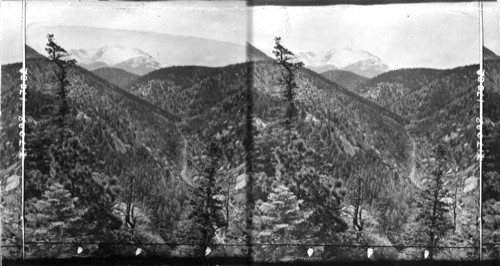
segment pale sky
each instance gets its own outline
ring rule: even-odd
[[[273,49],[273,36],[281,36],[284,44],[291,50],[297,52],[316,52],[345,47],[367,51],[379,57],[392,68],[417,67],[448,68],[477,62],[479,55],[479,18],[478,7],[477,3],[452,3],[402,4],[367,6],[344,5],[323,7],[255,7],[251,17],[253,28],[252,43],[257,47],[263,49],[268,53]],[[495,3],[486,3],[484,10],[485,36],[485,46],[500,55],[499,5]]]
[[[379,57],[393,69],[403,67],[421,67],[446,68],[477,63],[479,52],[479,33],[478,6],[476,2],[466,3],[442,3],[394,5],[360,6],[349,5],[312,7],[247,7],[245,2],[192,2],[94,2],[86,1],[78,2],[54,1],[48,2],[28,1],[28,27],[79,26],[161,33],[188,36],[241,44],[247,40],[258,48],[269,54],[272,49],[274,36],[281,36],[285,45],[296,53],[312,51],[316,52],[345,47],[367,51]],[[20,2],[4,2],[0,3],[0,25],[2,29],[0,36],[0,56],[2,64],[20,61],[20,21],[21,9]],[[495,3],[485,3],[484,13],[485,31],[485,45],[496,53],[500,55],[500,38],[499,5]],[[68,49],[88,48],[110,45],[92,36],[70,36],[74,39],[78,39],[80,47],[64,47]]]
[[[193,2],[137,2],[57,1],[47,2],[30,0],[27,4],[27,16],[28,32],[32,29],[39,27],[70,26],[78,26],[146,32],[162,33],[203,38],[245,45],[247,37],[247,9],[245,1],[225,2]],[[19,2],[2,2],[0,8],[0,24],[2,31],[0,36],[2,64],[19,61],[21,57],[21,6]],[[96,48],[108,45],[115,45],[104,38],[97,38],[89,33],[84,36],[63,36],[68,39],[78,39],[79,47],[67,47],[64,42],[60,43],[66,50],[84,48]],[[34,42],[33,38],[28,33],[27,44]],[[62,36],[55,36],[56,40],[62,40]],[[128,44],[116,43],[123,45]]]

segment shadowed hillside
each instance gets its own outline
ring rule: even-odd
[[[97,162],[93,167],[94,173],[114,177],[123,189],[112,208],[114,215],[123,222],[120,227],[105,237],[126,243],[130,241],[139,241],[161,243],[165,241],[159,234],[161,228],[168,227],[179,213],[184,185],[177,180],[176,173],[180,172],[180,166],[177,160],[181,147],[177,145],[180,136],[175,124],[175,117],[143,100],[124,91],[78,66],[68,69],[70,114],[68,118],[68,127],[90,150]],[[4,208],[11,210],[4,216],[3,231],[4,243],[16,244],[20,240],[19,223],[16,199],[20,194],[18,164],[13,156],[18,149],[18,133],[17,118],[20,114],[20,102],[18,96],[20,82],[18,76],[20,64],[2,65],[2,154],[2,169],[8,169],[2,172],[2,183]],[[34,156],[31,146],[38,144],[38,125],[50,123],[51,115],[57,108],[58,102],[54,96],[58,84],[54,80],[55,64],[39,54],[30,53],[27,64],[30,74],[28,81],[26,119],[28,155],[27,164],[42,163],[29,156]],[[125,222],[127,200],[131,175],[135,179],[133,204],[135,211],[135,223],[141,230],[130,231],[129,227]],[[27,241],[39,241],[32,232],[32,218],[28,218]],[[150,252],[160,254],[168,254],[168,250],[161,251],[151,247]],[[114,249],[105,251],[116,254],[130,251]],[[27,190],[26,197],[28,201],[37,196]],[[2,254],[7,257],[18,256],[9,252]],[[33,182],[28,178],[26,186],[31,187]],[[28,252],[28,257],[37,255]],[[101,248],[94,252],[104,252]],[[27,210],[28,216],[32,210]],[[81,228],[84,233],[86,228]]]
[[[324,77],[338,84],[343,87],[348,89],[356,93],[360,93],[357,91],[357,87],[368,79],[368,78],[364,77],[348,71],[338,70],[331,70],[333,71],[329,71],[321,73]]]
[[[92,73],[93,73],[107,81],[121,88],[125,88],[128,84],[140,76],[137,75],[118,68],[108,68],[104,67],[106,68],[101,68],[93,70]]]
[[[303,258],[301,248],[260,245],[269,242],[309,245],[344,243],[355,245],[425,245],[424,226],[420,214],[435,173],[436,161],[433,147],[444,142],[449,155],[442,178],[447,193],[444,200],[453,206],[454,229],[441,236],[439,244],[467,246],[476,242],[477,179],[478,169],[474,159],[475,145],[476,91],[467,89],[475,86],[475,65],[448,70],[414,69],[389,71],[368,81],[349,72],[333,72],[321,74],[297,67],[289,84],[297,84],[292,99],[284,97],[285,79],[283,65],[272,60],[254,47],[248,46],[247,62],[222,67],[178,66],[159,69],[140,77],[112,69],[101,69],[93,73],[74,65],[67,70],[69,112],[66,124],[56,121],[61,104],[55,63],[30,49],[27,63],[29,71],[27,108],[28,180],[28,237],[30,241],[62,240],[67,235],[49,234],[51,221],[61,226],[57,219],[48,221],[34,213],[46,213],[45,202],[61,202],[69,206],[76,190],[66,193],[57,182],[58,156],[77,162],[72,176],[86,175],[88,181],[99,180],[103,191],[114,190],[106,204],[116,221],[103,234],[94,234],[92,223],[80,223],[77,232],[90,234],[83,236],[68,229],[72,241],[111,241],[131,244],[128,248],[102,245],[86,246],[84,256],[133,254],[135,248],[141,244],[145,255],[174,256],[203,256],[209,246],[213,256],[242,256],[247,254],[245,243],[251,233],[254,259],[266,261]],[[19,84],[19,64],[2,66],[2,91],[1,156],[5,243],[18,244],[20,240],[19,215],[19,164],[13,155],[18,149]],[[328,260],[365,259],[366,251],[332,245],[315,250],[317,258]],[[374,259],[419,259],[420,252],[410,248],[389,247],[375,250]],[[28,256],[36,257],[43,253],[63,258],[70,249],[52,249],[41,245],[30,249]],[[58,125],[64,125],[73,140],[58,153]],[[443,250],[435,253],[442,258],[466,258],[474,253]],[[498,61],[489,60],[486,66],[488,72],[498,71]],[[498,109],[490,105],[485,110],[493,122]],[[490,104],[498,96],[490,91],[485,96]],[[62,224],[76,224],[73,213]],[[499,79],[494,76],[486,82],[496,85]],[[90,158],[91,163],[77,161],[80,157]],[[19,255],[13,251],[5,253],[8,258]],[[249,220],[253,223],[250,232],[246,227]],[[291,102],[295,109],[289,113]],[[89,167],[80,169],[81,163]],[[168,247],[157,244],[170,243]]]

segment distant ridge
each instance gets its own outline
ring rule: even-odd
[[[376,110],[385,116],[392,119],[397,122],[404,125],[411,123],[407,118],[403,117],[396,113],[390,110],[376,102],[359,95],[347,89],[340,86],[336,83],[330,80],[314,71],[305,68],[305,72],[309,73],[309,75],[313,76],[328,83],[336,85],[335,88],[339,91],[356,100],[367,106],[371,107],[372,109]]]
[[[483,60],[493,60],[500,59],[500,56],[499,56],[489,49],[483,46]]]
[[[105,46],[98,49],[73,49],[69,51],[70,55],[75,59],[76,59],[78,64],[90,71],[100,68],[118,68],[137,75],[143,75],[160,68],[161,66],[152,56],[139,49],[135,48],[125,47],[121,45],[114,45],[112,46]]]
[[[137,75],[129,72],[119,68],[105,67],[101,68],[99,68],[92,71],[95,74],[100,77],[121,88],[125,88],[128,84],[140,76]]]
[[[357,87],[364,82],[368,80],[369,79],[365,77],[354,73],[349,71],[341,70],[332,70],[321,73],[321,75],[328,79],[353,92],[358,93]]]
[[[246,42],[247,50],[247,61],[262,61],[273,60],[272,58],[266,55],[266,54],[255,47],[248,42]]]
[[[30,46],[26,45],[25,47],[26,49],[26,59],[47,59],[49,58],[45,57],[36,51],[32,48]]]
[[[111,29],[77,26],[67,26],[59,25],[50,27],[46,26],[38,26],[30,27],[28,33],[31,37],[29,41],[32,47],[37,51],[44,53],[45,36],[47,32],[53,33],[61,43],[68,43],[65,47],[68,52],[72,51],[79,64],[91,70],[107,66],[117,67],[119,63],[126,62],[120,68],[136,74],[142,75],[160,68],[172,66],[191,65],[218,67],[239,63],[247,62],[247,48],[244,42],[232,43],[189,36],[126,30]],[[74,41],[73,35],[79,38],[94,38],[99,40],[91,47],[82,47],[79,43]],[[145,66],[141,71],[131,71],[138,67]]]
[[[85,76],[90,76],[95,81],[100,83],[99,86],[104,86],[118,93],[129,100],[164,117],[172,121],[177,122],[181,121],[179,117],[141,98],[134,95],[92,72],[84,68],[79,66],[75,66],[75,72]],[[31,59],[32,62],[41,61],[38,59],[41,59],[49,61],[49,59],[43,56],[35,50],[28,46],[26,46],[26,50],[27,58]]]

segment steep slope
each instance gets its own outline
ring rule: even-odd
[[[151,220],[138,231],[154,234],[157,244],[169,240],[189,221],[186,211],[186,191],[205,174],[206,149],[213,143],[220,145],[222,158],[216,166],[208,165],[215,170],[217,182],[225,193],[213,196],[223,199],[228,225],[214,237],[216,243],[241,243],[241,227],[244,222],[247,152],[244,145],[247,134],[247,107],[252,106],[254,142],[251,158],[257,186],[261,186],[265,176],[276,176],[280,169],[275,151],[286,105],[282,98],[283,87],[277,83],[283,70],[251,46],[247,54],[251,62],[221,67],[180,66],[159,69],[136,79],[122,89],[80,67],[70,69],[70,105],[75,122],[70,126],[95,152],[107,174],[117,176],[126,189],[132,177],[138,188],[136,204],[140,207],[143,220]],[[413,193],[424,181],[430,160],[430,150],[438,142],[448,142],[459,168],[448,173],[447,186],[454,182],[455,178],[468,184],[478,175],[474,160],[475,90],[465,90],[474,86],[474,67],[464,67],[457,71],[411,70],[389,72],[366,82],[366,86],[380,84],[406,86],[406,95],[423,94],[431,107],[408,108],[412,113],[402,116],[389,110],[399,110],[381,96],[371,101],[307,68],[298,72],[296,81],[299,88],[296,96],[297,118],[296,133],[311,150],[296,151],[314,154],[313,167],[326,173],[320,177],[327,183],[339,178],[348,190],[343,210],[348,213],[346,221],[351,221],[358,170],[367,172],[366,203],[362,206],[366,224],[360,238],[354,238],[357,228],[338,235],[356,244],[402,244],[387,231],[387,225],[404,224],[412,213]],[[51,110],[46,107],[54,104],[54,67],[44,56],[35,56],[27,62],[33,78],[29,79],[28,124],[33,125]],[[7,114],[1,125],[1,152],[13,153],[17,148],[19,103],[18,96],[20,65],[2,66],[2,112]],[[458,219],[465,222],[456,229],[461,240],[473,238],[475,231],[469,228],[474,215],[474,188],[461,186],[459,195],[465,202],[459,206]],[[2,178],[2,184],[14,200],[19,188],[15,158],[1,157],[1,161],[9,167]],[[451,100],[431,99],[447,86],[457,88],[457,92],[450,92]],[[8,203],[9,219],[15,221],[17,204]],[[487,71],[499,71],[498,63],[487,63]],[[393,258],[396,251],[392,249],[385,254],[381,253],[381,258]],[[123,213],[125,201],[122,197],[115,208]],[[262,201],[264,192],[254,189],[255,198]],[[214,245],[214,252],[229,252]],[[303,168],[300,174],[313,172],[310,168]],[[495,113],[499,110],[489,106],[488,113]],[[498,77],[487,81],[499,85]],[[184,256],[182,247],[175,250]],[[18,228],[7,228],[11,234]]]
[[[431,151],[433,147],[439,144],[445,145],[449,153],[448,161],[449,167],[445,176],[445,186],[450,192],[449,202],[455,207],[457,220],[456,236],[463,238],[474,237],[478,233],[478,228],[471,225],[478,215],[478,196],[479,191],[477,185],[479,173],[479,167],[476,156],[477,150],[477,119],[479,115],[477,98],[477,71],[479,67],[474,65],[445,70],[423,69],[407,69],[388,72],[368,81],[360,87],[361,94],[367,98],[407,118],[411,121],[407,128],[409,133],[416,145],[416,168],[411,177],[412,182],[417,184],[417,188],[428,180],[430,174],[428,170],[433,162]],[[500,80],[497,74],[500,69],[500,60],[494,58],[485,61],[486,80],[485,85],[491,88],[485,91],[485,117],[496,112],[494,101],[496,94],[490,89],[500,87]],[[465,244],[470,244],[468,241],[460,240]],[[462,199],[458,204],[457,198]]]
[[[277,66],[269,62],[259,62],[250,65],[241,64],[219,68],[187,67],[175,67],[158,70],[140,78],[128,86],[127,90],[136,95],[161,106],[162,108],[183,118],[185,122],[184,132],[189,135],[202,131],[207,141],[228,128],[243,133],[242,124],[243,114],[236,112],[233,108],[242,108],[246,103],[237,97],[243,98],[246,77],[250,68],[252,75],[256,126],[261,124],[260,128],[273,123],[282,116],[283,104],[279,96],[279,87],[274,85],[280,72]],[[382,160],[393,169],[406,169],[407,151],[411,148],[401,123],[403,119],[333,83],[313,72],[304,69],[299,75],[299,85],[301,89],[298,94],[301,115],[302,133],[309,140],[320,138],[317,148],[332,158],[336,153],[351,156],[371,150],[378,150]]]
[[[193,92],[183,89],[187,86],[192,86],[192,84],[199,82],[216,70],[217,68],[190,66],[179,66],[173,67],[165,68],[152,72],[137,79],[128,85],[126,90],[136,95],[149,101],[159,107],[181,116],[191,108],[182,104],[190,100]]]
[[[37,52],[32,48],[30,46],[26,46],[26,59],[41,59],[46,58],[43,56]]]
[[[99,77],[121,88],[125,88],[128,84],[134,80],[139,77],[138,75],[131,73],[119,68],[111,68],[105,67],[103,68],[99,68],[92,71],[92,73],[93,73]]]
[[[274,141],[278,136],[274,132],[279,129],[286,105],[281,97],[282,87],[276,84],[281,74],[280,67],[268,60],[216,68],[196,67],[172,67],[155,71],[136,80],[126,88],[129,92],[158,105],[181,118],[180,130],[185,138],[185,167],[182,172],[185,179],[194,180],[201,174],[197,163],[199,156],[209,143],[221,143],[225,160],[220,170],[223,189],[230,195],[228,215],[239,221],[245,206],[246,175],[244,171],[246,151],[244,147],[246,131],[246,92],[250,86],[252,93],[253,122],[255,143],[253,147],[254,154],[252,160],[256,178],[275,175],[277,164],[273,150],[278,146]],[[298,111],[297,131],[300,136],[319,156],[315,162],[315,168],[329,173],[326,182],[338,178],[344,181],[347,187],[352,186],[353,170],[363,157],[372,158],[373,162],[365,168],[375,173],[367,189],[374,199],[384,201],[382,209],[402,222],[409,209],[401,207],[411,200],[408,193],[403,193],[401,197],[392,197],[391,193],[408,191],[403,177],[410,173],[409,162],[412,158],[412,144],[404,126],[404,119],[309,70],[305,69],[297,74],[298,91],[296,104]],[[254,194],[257,199],[265,200],[258,189]],[[394,187],[384,188],[388,181]],[[235,227],[240,223],[232,221]],[[390,210],[385,206],[394,206]]]
[[[461,168],[467,168],[475,163],[474,157],[476,149],[475,144],[475,119],[478,115],[477,110],[476,92],[477,82],[477,66],[466,66],[448,70],[422,69],[407,69],[390,71],[368,81],[360,86],[360,93],[365,97],[412,121],[410,129],[412,135],[418,138],[418,145],[421,149],[420,158],[425,158],[429,155],[421,152],[429,149],[420,146],[429,145],[433,146],[440,142],[447,143],[458,161],[460,161]],[[486,71],[497,68],[498,60],[488,60],[485,65]]]
[[[500,64],[496,64],[496,68],[486,68],[486,74],[484,96],[484,116],[483,139],[484,147],[483,174],[483,235],[484,237],[483,242],[485,246],[484,257],[490,259],[500,259],[500,253],[493,244],[499,245],[500,240],[498,237],[500,234],[500,220],[496,219],[500,214],[500,104]]]
[[[70,98],[75,109],[72,111],[77,113],[77,117],[90,126],[87,130],[92,131],[94,127],[111,127],[109,130],[118,137],[117,142],[123,142],[125,146],[138,147],[142,146],[151,150],[151,155],[158,159],[176,154],[176,149],[166,150],[167,143],[171,143],[176,134],[175,122],[178,118],[167,112],[143,100],[128,93],[87,71],[79,67],[75,67],[70,70]],[[27,61],[32,70],[32,76],[28,84],[32,89],[28,104],[28,114],[36,120],[43,107],[43,101],[51,101],[49,96],[57,87],[47,80],[54,74],[53,65],[45,59]],[[87,135],[88,141],[99,141]],[[35,95],[39,97],[39,101],[35,101]],[[120,109],[125,112],[116,113]],[[155,128],[160,124],[162,128]],[[159,139],[155,135],[161,135]],[[162,139],[161,143],[157,142]]]
[[[325,72],[321,73],[321,75],[330,80],[338,84],[343,87],[348,89],[356,93],[360,93],[357,89],[358,86],[364,82],[368,80],[368,78],[356,74],[352,72],[341,70],[332,70]]]
[[[461,90],[439,90],[436,81],[441,80],[454,73],[460,72],[460,68],[453,70],[419,69],[406,69],[396,70],[385,73],[367,81],[358,88],[362,96],[379,104],[404,117],[411,119],[420,119],[441,108],[448,102],[452,100],[454,95],[448,95],[451,93],[456,94],[465,89],[463,85]],[[461,82],[456,82],[457,85],[461,85]]]
[[[20,236],[21,232],[19,211],[21,208],[21,191],[20,187],[21,181],[21,161],[19,157],[19,134],[18,119],[21,114],[21,103],[19,99],[20,80],[19,75],[20,64],[1,65],[1,91],[0,142],[0,170],[1,216],[2,220],[1,229],[3,246],[16,243],[17,239],[13,236]],[[3,258],[10,258],[14,257],[17,251],[10,248],[2,248],[2,254]]]
[[[246,43],[247,55],[247,60],[245,61],[252,61],[257,62],[255,61],[260,61],[273,60],[263,52],[256,48],[248,42]]]
[[[468,239],[476,237],[477,229],[472,225],[477,213],[477,188],[470,185],[477,179],[478,167],[475,158],[475,119],[477,115],[475,103],[476,90],[466,90],[475,86],[475,66],[445,71],[424,69],[396,71],[387,74],[392,82],[406,87],[406,93],[400,96],[411,96],[413,92],[425,92],[428,106],[416,108],[417,113],[402,117],[377,104],[341,87],[318,74],[308,70],[301,71],[297,76],[298,91],[297,100],[300,120],[299,133],[309,145],[322,155],[325,161],[317,164],[332,165],[335,173],[349,184],[351,172],[342,170],[350,159],[360,155],[376,154],[375,165],[388,170],[390,174],[383,175],[381,183],[390,181],[383,177],[392,176],[396,181],[395,185],[384,186],[384,191],[393,201],[389,205],[394,214],[387,210],[384,215],[392,214],[388,221],[412,219],[411,211],[417,199],[412,195],[424,187],[432,162],[432,149],[439,143],[446,143],[451,156],[449,160],[453,168],[447,169],[446,186],[451,191],[456,191],[458,198],[464,198],[463,202],[457,205],[457,236],[445,241],[458,241],[464,245],[471,245]],[[218,68],[187,67],[163,69],[153,76],[139,80],[126,88],[132,93],[156,103],[168,102],[163,108],[184,118],[183,131],[189,137],[188,168],[194,167],[193,160],[198,152],[196,146],[227,135],[231,140],[227,152],[232,154],[234,169],[241,164],[244,151],[241,134],[245,132],[243,109],[246,105],[244,92],[247,82],[252,83],[253,116],[257,142],[254,150],[263,156],[255,161],[256,169],[264,171],[268,176],[274,174],[272,148],[274,143],[264,140],[268,131],[276,127],[285,107],[281,97],[281,87],[276,83],[281,73],[278,67],[270,62],[257,62],[252,64],[241,64]],[[437,88],[444,88],[453,99],[442,99]],[[384,74],[365,83],[384,84]],[[391,235],[390,240],[398,244],[401,238]],[[245,81],[248,72],[252,73],[250,81]],[[491,64],[487,64],[488,71],[494,71]]]
[[[177,177],[181,170],[180,161],[177,160],[181,151],[180,136],[174,121],[178,118],[144,100],[124,91],[80,67],[69,68],[68,76],[70,85],[69,104],[72,116],[70,127],[91,150],[99,162],[99,170],[109,176],[117,176],[119,184],[125,188],[130,179],[131,174],[135,175],[135,208],[138,219],[135,235],[138,241],[163,243],[164,239],[158,233],[162,227],[170,226],[181,209],[179,204],[182,200],[184,184]],[[20,64],[2,66],[2,121],[1,125],[2,175],[2,188],[8,197],[2,197],[2,215],[9,223],[2,223],[4,228],[2,237],[10,244],[17,243],[19,235],[18,197],[20,192],[18,165],[15,157],[18,147],[19,131],[17,118],[20,114],[19,87],[20,83],[19,74]],[[43,56],[35,55],[27,60],[27,67],[30,72],[26,106],[27,128],[31,128],[54,110],[50,106],[58,106],[54,93],[58,83],[53,82],[55,66]],[[121,194],[117,200],[114,210],[124,220],[126,194]],[[124,222],[122,230],[128,230]],[[19,256],[14,252],[11,256]]]
[[[492,51],[486,47],[483,47],[483,56],[484,60],[498,60],[500,57],[500,56],[497,55]]]
[[[473,65],[447,70],[419,69],[408,69],[388,72],[368,81],[360,87],[361,95],[370,99],[412,121],[415,133],[419,136],[427,135],[430,142],[435,143],[439,141],[444,141],[453,143],[453,139],[460,138],[462,144],[470,143],[470,149],[467,157],[472,157],[475,150],[474,140],[475,136],[475,118],[478,114],[476,97],[477,77],[477,65]],[[487,60],[485,66],[487,73],[497,69],[500,60]]]

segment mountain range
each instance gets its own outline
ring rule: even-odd
[[[142,75],[159,68],[178,65],[223,66],[230,64],[241,63],[247,61],[247,48],[245,42],[233,43],[201,38],[169,34],[133,31],[77,26],[49,26],[35,25],[27,28],[28,44],[41,54],[46,54],[45,50],[46,38],[47,33],[54,34],[56,41],[64,46],[66,50],[71,52],[80,65],[89,70],[105,67],[116,67],[138,75]]]
[[[219,196],[225,200],[227,221],[226,234],[217,235],[216,243],[240,243],[242,218],[245,208],[246,166],[249,160],[253,160],[256,183],[260,185],[279,171],[279,155],[271,149],[276,146],[286,104],[282,98],[282,88],[277,83],[283,71],[263,53],[249,45],[245,51],[247,62],[222,66],[159,66],[138,77],[116,66],[133,58],[151,58],[139,50],[120,47],[75,52],[82,63],[103,62],[116,67],[88,70],[79,66],[72,67],[68,75],[70,84],[69,103],[75,122],[69,126],[94,153],[106,175],[117,177],[119,184],[127,188],[127,180],[136,175],[134,204],[141,215],[133,232],[140,242],[166,243],[173,239],[186,239],[181,233],[190,220],[187,212],[193,183],[205,173],[200,161],[206,160],[206,151],[210,143],[219,143],[222,156],[216,170],[218,179],[225,194]],[[439,143],[448,143],[456,167],[446,178],[445,185],[451,191],[453,186],[459,187],[458,196],[462,199],[457,212],[458,223],[456,232],[444,240],[448,244],[472,245],[473,237],[477,235],[475,205],[477,188],[466,185],[477,179],[478,171],[475,161],[475,90],[469,90],[475,85],[477,65],[446,70],[418,69],[387,71],[388,67],[370,53],[346,51],[318,56],[309,53],[307,63],[333,64],[338,59],[336,68],[353,69],[358,66],[373,66],[373,70],[364,69],[366,75],[380,70],[379,76],[367,80],[345,70],[319,74],[309,69],[300,70],[296,76],[297,136],[315,155],[312,166],[302,169],[300,174],[306,176],[317,169],[327,173],[320,177],[333,184],[338,178],[347,189],[343,216],[350,225],[352,212],[356,171],[359,165],[371,175],[365,193],[370,202],[363,205],[363,216],[373,219],[361,233],[354,229],[338,234],[356,244],[414,244],[406,229],[416,225],[413,209],[417,203],[417,193],[428,177],[433,147]],[[9,169],[1,180],[18,180],[19,167],[13,155],[18,148],[19,84],[18,72],[20,64],[2,65],[2,92],[1,149],[3,153],[10,152],[10,156],[2,156],[2,169]],[[27,63],[30,71],[27,117],[28,125],[36,125],[46,114],[45,106],[55,103],[54,63],[29,48]],[[19,228],[9,225],[19,223],[18,206],[13,203],[21,191],[19,184],[8,187],[6,222],[2,223],[9,244],[15,243]],[[254,143],[252,157],[247,156],[246,141],[248,109],[251,113]],[[399,259],[396,249],[376,251],[377,259]],[[127,200],[126,195],[120,195],[114,207],[118,214]],[[486,71],[498,71],[498,60],[489,60]],[[410,248],[398,252],[409,258],[420,258]],[[173,255],[185,255],[183,247],[173,247]],[[255,190],[255,198],[265,202],[264,192]],[[497,76],[487,80],[495,85],[500,84]],[[145,252],[155,252],[152,247],[144,247]],[[370,157],[370,163],[366,165],[360,162]],[[128,57],[120,57],[121,48]],[[124,224],[120,230],[130,230]],[[348,54],[357,55],[350,60]]]
[[[153,71],[161,68],[163,66],[151,56],[142,50],[135,48],[125,47],[121,45],[114,45],[112,46],[105,46],[98,49],[74,49],[69,51],[70,56],[77,61],[79,65],[91,71],[98,69],[104,69],[117,68],[136,75],[141,76]],[[270,58],[247,42],[246,47],[246,61],[252,61],[267,60]],[[208,55],[198,55],[205,57],[210,57],[209,53]],[[239,63],[235,61],[231,63]]]
[[[90,50],[82,49],[74,50],[70,50],[69,53],[74,60],[75,58],[79,65],[91,71],[99,68],[110,67],[118,68],[139,75],[143,75],[147,73],[160,68],[161,66],[152,56],[137,48],[126,48],[120,45],[116,45],[112,46],[106,46],[98,49]]]
[[[331,70],[345,70],[369,78],[376,76],[389,70],[389,66],[384,63],[380,58],[366,51],[356,50],[349,48],[342,48],[338,49],[333,49],[322,52],[303,52],[297,54],[298,59],[302,61],[305,65],[308,68],[319,73],[325,72]]]
[[[266,138],[259,137],[267,127],[277,127],[276,120],[280,119],[284,105],[279,96],[279,89],[272,84],[281,73],[278,67],[259,52],[256,56],[257,61],[221,67],[172,67],[159,69],[137,79],[122,89],[80,67],[73,67],[68,74],[71,87],[69,98],[76,121],[71,127],[74,131],[95,153],[98,159],[103,162],[103,171],[110,175],[116,175],[120,183],[128,180],[122,167],[132,167],[149,170],[139,178],[137,207],[145,213],[151,213],[148,221],[163,221],[156,225],[149,223],[142,225],[139,236],[154,235],[155,241],[166,241],[172,236],[161,229],[173,226],[181,213],[186,190],[199,171],[196,163],[207,144],[221,136],[228,136],[223,149],[230,175],[224,177],[232,184],[229,188],[235,196],[242,194],[241,183],[236,189],[233,182],[241,173],[241,165],[245,163],[245,150],[242,145],[245,134],[245,93],[248,83],[248,71],[252,71],[254,108],[253,118],[257,126],[256,137],[259,141],[254,148],[267,157],[273,154],[264,152],[270,144]],[[305,70],[299,73],[298,81],[305,89],[298,94],[298,102],[301,106],[300,134],[325,157],[325,161],[335,162],[335,158],[353,158],[369,152],[379,152],[379,164],[395,172],[405,172],[410,146],[401,124],[375,104],[366,101],[347,90],[311,71]],[[36,123],[45,113],[44,106],[57,100],[51,97],[57,85],[51,82],[54,73],[53,62],[29,49],[28,67],[31,71],[29,83],[30,90],[27,113],[29,123]],[[18,101],[6,101],[16,95],[19,82],[14,77],[19,68],[19,63],[2,67],[2,111],[10,117],[16,117]],[[7,116],[2,116],[2,131],[8,135],[1,141],[6,151],[17,148],[17,124],[9,122]],[[167,173],[162,182],[156,181],[154,172],[162,170]],[[14,228],[7,227],[5,233],[15,236]],[[235,211],[240,211],[246,205],[237,203]],[[15,215],[8,218],[9,224],[17,222]],[[18,193],[19,186],[10,189],[10,193]],[[160,205],[153,203],[167,200],[171,203]],[[8,169],[12,162],[5,161]]]

